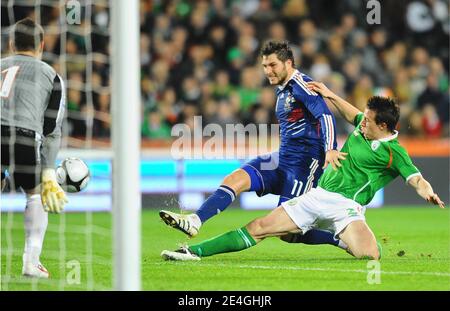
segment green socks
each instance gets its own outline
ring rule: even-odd
[[[257,244],[251,235],[250,235],[245,227],[242,228],[235,230],[229,232],[204,241],[195,245],[189,246],[189,250],[190,250],[194,253],[200,257],[204,257],[222,253],[241,251]]]

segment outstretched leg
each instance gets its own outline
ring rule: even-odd
[[[167,260],[199,260],[199,258],[223,253],[240,251],[252,247],[267,237],[284,235],[289,232],[298,232],[299,229],[286,213],[283,207],[279,206],[266,216],[254,220],[244,227],[218,236],[213,238],[191,246],[182,248],[176,251],[162,251],[161,256]]]
[[[348,245],[349,251],[352,254],[357,258],[368,258],[378,260],[381,255],[377,244],[376,239],[373,233],[365,221],[361,220],[356,221],[352,222],[339,234],[340,239]]]
[[[160,211],[160,216],[166,224],[183,232],[192,237],[197,235],[202,224],[212,217],[225,210],[235,199],[238,194],[249,189],[250,187],[251,181],[250,177],[246,171],[242,169],[237,169],[227,176],[226,176],[221,185],[200,207],[195,214],[179,214],[164,210]]]
[[[196,212],[196,214],[202,223],[206,222],[206,221],[224,210],[235,200],[236,196],[250,188],[251,182],[250,177],[246,171],[242,169],[237,169],[230,174],[225,177],[221,185],[200,207]]]
[[[290,233],[286,235],[280,237],[281,240],[290,243],[299,243],[311,245],[316,245],[327,244],[335,246],[345,250],[349,247],[341,240],[335,238],[333,233],[329,231],[318,229],[312,229],[304,234],[296,233]]]

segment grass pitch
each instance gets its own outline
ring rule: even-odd
[[[376,278],[373,268],[364,260],[357,260],[338,248],[327,245],[314,246],[299,244],[287,244],[275,238],[267,239],[249,250],[203,258],[201,262],[165,262],[159,256],[163,249],[176,249],[179,243],[194,243],[240,227],[257,217],[265,215],[269,211],[245,211],[237,209],[230,209],[209,221],[195,239],[189,240],[180,232],[167,227],[159,218],[156,210],[145,210],[142,214],[142,286],[144,290],[212,290],[384,290],[450,290],[450,214],[448,209],[444,210],[428,206],[415,208],[409,207],[370,209],[365,213],[368,223],[383,247],[383,257],[380,263],[380,280]],[[112,288],[112,242],[111,215],[106,213],[69,213],[62,216],[51,215],[41,260],[53,277],[49,280],[31,280],[20,276],[23,244],[23,214],[2,214],[1,257],[2,290],[105,290]]]

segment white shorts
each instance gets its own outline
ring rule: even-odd
[[[312,189],[305,194],[282,203],[281,204],[284,209],[296,225],[301,229],[303,234],[314,228],[326,229],[334,233],[335,237],[338,236],[341,231],[345,229],[347,225],[354,221],[361,220],[365,221],[364,211],[366,210],[360,204],[337,193],[330,192],[318,187]]]

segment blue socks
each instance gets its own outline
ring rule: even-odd
[[[321,244],[328,244],[336,246],[339,246],[339,240],[334,239],[334,234],[330,232],[322,230],[316,229],[312,229],[305,233],[304,235],[298,234],[295,235],[295,239],[290,243],[301,243],[314,245]]]
[[[226,209],[235,199],[236,197],[234,190],[227,186],[221,185],[201,206],[196,212],[200,219],[202,223]]]

